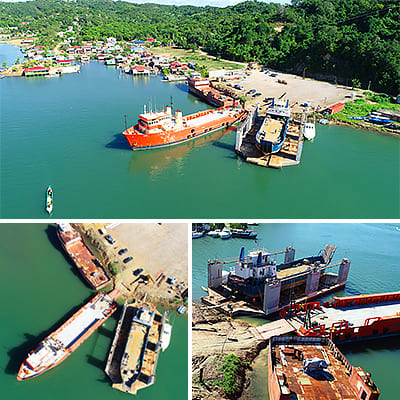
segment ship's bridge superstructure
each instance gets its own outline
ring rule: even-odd
[[[265,117],[261,126],[256,135],[256,146],[263,154],[269,154],[278,152],[282,147],[284,143],[290,118],[290,112],[289,99],[285,102],[276,102],[274,98],[271,106],[267,109]]]
[[[276,278],[276,261],[271,259],[271,253],[264,251],[250,251],[245,260],[244,255],[244,248],[242,248],[240,258],[238,263],[236,263],[235,268],[234,276],[245,280],[251,278],[257,279]]]

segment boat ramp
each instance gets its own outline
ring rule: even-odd
[[[277,169],[288,166],[297,165],[300,163],[304,139],[301,128],[302,122],[290,121],[288,126],[284,143],[282,147],[278,152],[269,154],[263,154],[256,146],[256,136],[262,126],[265,116],[262,114],[260,105],[257,103],[253,110],[250,111],[246,120],[237,130],[235,148],[236,153],[242,157],[246,162],[258,165],[264,167],[277,168]]]

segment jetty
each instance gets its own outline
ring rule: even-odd
[[[257,103],[254,108],[250,110],[248,116],[244,122],[237,130],[235,148],[236,153],[247,162],[264,167],[277,168],[277,169],[288,166],[296,165],[300,164],[304,140],[301,127],[304,125],[304,114],[301,121],[290,121],[288,125],[283,145],[277,153],[263,154],[256,146],[256,136],[262,125],[266,115],[260,113],[261,107]]]

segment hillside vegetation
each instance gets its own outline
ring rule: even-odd
[[[19,3],[0,3],[0,27],[4,28],[3,32],[20,33],[37,33],[40,41],[50,47],[62,39],[56,34],[72,25],[75,29],[62,38],[70,36],[78,43],[85,40],[97,40],[110,36],[123,40],[154,38],[162,45],[173,45],[187,49],[196,49],[200,47],[214,56],[239,61],[257,61],[270,67],[356,86],[397,95],[400,87],[400,7],[397,0],[296,0],[285,6],[278,4],[248,1],[226,8],[185,6],[168,6],[148,3],[140,5],[121,1],[101,0],[78,0],[74,2],[58,0],[38,0]]]

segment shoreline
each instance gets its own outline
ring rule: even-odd
[[[249,376],[253,363],[262,350],[267,347],[267,341],[259,340],[249,333],[250,323],[239,319],[232,319],[213,310],[201,308],[199,304],[192,302],[192,400],[200,400],[208,398],[219,399],[245,399]],[[236,370],[232,387],[221,385],[225,378],[221,368],[222,361],[231,358],[235,358],[238,366]]]

